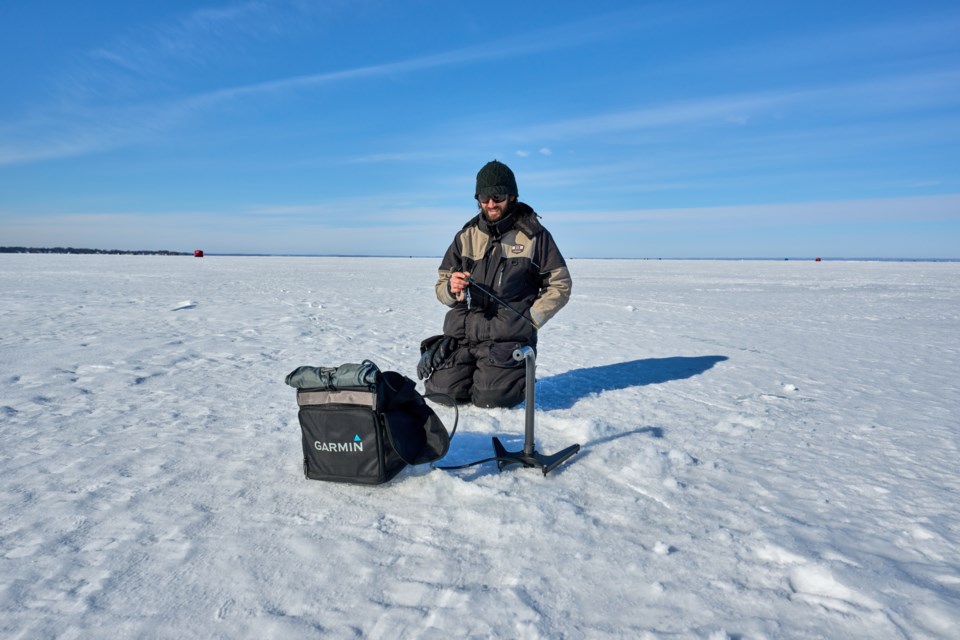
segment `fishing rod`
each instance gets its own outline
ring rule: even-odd
[[[520,311],[515,308],[498,296],[484,286],[480,284],[471,276],[467,276],[466,280],[470,284],[476,287],[482,293],[488,296],[498,303],[511,311],[533,327],[536,331],[538,327]]]

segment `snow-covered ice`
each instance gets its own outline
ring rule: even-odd
[[[436,259],[2,255],[0,263],[0,634],[4,638],[307,638],[955,638],[960,636],[960,455],[960,263],[646,261],[572,260],[573,299],[541,333],[537,390],[537,449],[547,453],[581,442],[583,451],[546,478],[537,470],[483,466],[455,472],[410,467],[388,485],[365,487],[304,480],[294,393],[282,379],[299,364],[330,366],[369,359],[414,378],[420,340],[439,331],[445,309],[433,298]],[[523,438],[524,410],[484,410],[464,407],[447,464],[490,456],[491,435],[518,446]],[[436,408],[449,425],[451,410]]]

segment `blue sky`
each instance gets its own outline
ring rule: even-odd
[[[229,253],[440,255],[476,207],[472,198],[475,173],[493,157],[515,169],[522,199],[536,209],[567,257],[863,257],[960,258],[960,6],[955,2],[617,2],[279,1],[146,3],[0,0],[0,245],[183,250]]]

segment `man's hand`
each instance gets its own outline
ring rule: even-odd
[[[455,272],[451,274],[449,282],[450,290],[458,302],[464,300],[465,290],[469,285],[467,279],[471,274],[468,272]]]

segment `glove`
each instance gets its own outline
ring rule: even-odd
[[[435,351],[444,337],[443,335],[437,335],[426,339],[421,342],[420,349],[421,357],[417,366],[417,374],[419,379],[429,378],[433,371],[432,360],[435,354]]]
[[[421,357],[417,367],[418,379],[426,379],[430,377],[435,370],[441,366],[446,359],[456,351],[459,345],[456,338],[441,335],[439,336],[434,336],[425,340],[421,343]]]

